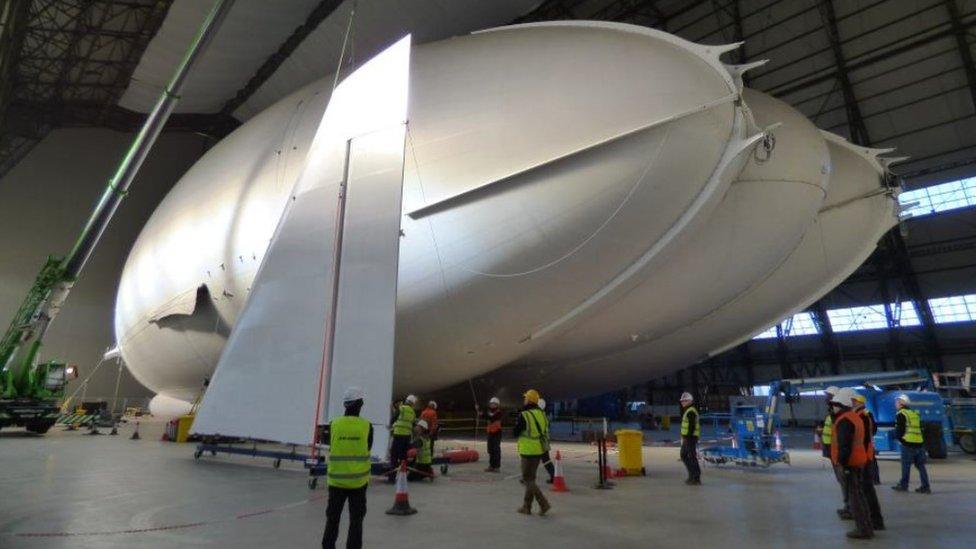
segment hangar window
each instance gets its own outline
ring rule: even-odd
[[[819,334],[819,332],[811,313],[807,312],[803,312],[795,315],[779,324],[785,337]],[[753,337],[753,339],[767,339],[777,337],[777,326],[775,325]]]
[[[833,332],[843,332],[880,329],[887,328],[888,324],[883,304],[875,304],[866,306],[828,310],[827,313]],[[895,326],[919,326],[920,322],[917,312],[911,302],[903,302],[899,304],[890,304]]]
[[[976,294],[957,296],[929,299],[929,305],[936,323],[947,323],[976,321]]]
[[[922,188],[901,193],[898,198],[901,205],[907,208],[902,215],[916,217],[968,207],[976,206],[976,177],[961,180]]]

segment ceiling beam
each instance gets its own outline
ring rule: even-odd
[[[946,24],[941,24],[931,28],[912,33],[911,37],[900,38],[873,49],[857,56],[861,60],[855,61],[848,60],[847,69],[849,73],[890,59],[896,56],[919,48],[947,37],[953,36],[954,31],[951,27],[940,31],[933,32]],[[766,91],[776,97],[781,98],[806,89],[837,77],[838,68],[824,72],[822,68],[776,85]],[[963,22],[963,28],[967,31],[976,26],[976,19],[967,23]],[[771,71],[757,75],[757,79]],[[869,53],[875,53],[869,57],[865,57]]]
[[[868,146],[871,140],[862,115],[850,78],[838,31],[836,14],[834,9],[833,0],[821,0],[818,5],[823,23],[823,29],[828,39],[836,67],[836,76],[842,93],[848,124],[851,141],[857,144]]]
[[[976,65],[968,42],[966,29],[963,24],[956,0],[945,0],[945,5],[949,15],[952,24],[952,28],[969,87],[974,110],[976,113]]]
[[[315,29],[342,4],[344,0],[321,0],[309,14],[304,22],[296,28],[271,56],[267,58],[245,85],[236,92],[233,97],[224,104],[220,111],[221,115],[230,116],[248,100],[280,67]]]

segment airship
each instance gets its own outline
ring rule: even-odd
[[[897,222],[896,194],[878,150],[865,149],[820,131],[797,110],[774,98],[743,87],[741,74],[756,65],[729,66],[719,58],[737,45],[704,46],[653,29],[623,24],[573,21],[501,27],[416,47],[411,56],[396,317],[395,392],[430,392],[475,378],[489,380],[501,392],[533,386],[558,399],[594,394],[667,374],[732,346],[822,296],[852,272],[872,251],[879,237]],[[305,86],[253,118],[206,153],[171,190],[144,227],[127,259],[118,290],[114,328],[121,353],[134,377],[157,394],[150,407],[165,416],[198,399],[242,310],[329,101],[333,77]]]

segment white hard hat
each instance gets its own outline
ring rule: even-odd
[[[419,420],[415,425],[424,429],[428,429],[428,425],[426,421],[427,420]]]
[[[825,389],[825,393],[828,394],[832,395],[836,395],[840,388],[836,386],[830,386]]]
[[[493,404],[500,405],[500,401],[497,397],[493,397],[489,400],[489,404]]]
[[[852,397],[854,393],[853,389],[849,388],[842,388],[835,394],[832,400],[833,403],[836,403],[846,407],[852,407]]]
[[[411,404],[415,404],[417,400],[416,396],[411,394],[406,397],[405,402]]]
[[[343,402],[348,403],[353,402],[359,400],[363,400],[365,397],[365,393],[363,389],[357,386],[349,386],[345,391],[343,395]]]
[[[437,409],[437,405],[436,401],[430,400],[432,401],[428,401],[428,406],[434,409]]]
[[[683,402],[687,401],[689,402],[693,402],[694,400],[693,396],[688,392],[684,392],[680,397],[679,401]]]
[[[910,403],[910,399],[908,395],[906,394],[902,394],[897,397],[897,401],[898,401],[906,405]]]
[[[546,403],[545,399],[540,398],[537,404],[537,405],[541,410],[545,410],[546,404]]]

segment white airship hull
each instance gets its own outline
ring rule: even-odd
[[[604,23],[549,23],[498,29],[417,47],[412,64],[397,315],[396,390],[430,391],[520,362],[574,365],[581,359],[629,351],[698,321],[759,284],[788,255],[815,218],[826,188],[825,147],[807,128],[784,130],[779,154],[806,148],[796,170],[771,175],[747,166],[762,135],[741,100],[734,76],[717,60],[722,48],[704,48],[651,29]],[[126,263],[117,301],[116,331],[121,351],[134,376],[153,391],[186,401],[198,396],[242,307],[327,102],[331,79],[310,85],[258,115],[207,153],[176,185],[146,225]],[[582,393],[610,388],[606,383],[650,378],[687,364],[675,360],[645,368],[623,367],[619,376],[573,375],[574,391]],[[779,231],[759,249],[749,239]],[[741,323],[732,337],[746,336],[757,327]],[[767,117],[792,116],[781,104]],[[837,268],[817,280],[837,279]],[[754,218],[771,207],[779,214]],[[694,349],[701,356],[718,344]],[[710,279],[723,272],[721,285]],[[752,232],[735,234],[728,226]],[[667,314],[659,313],[666,296]]]

